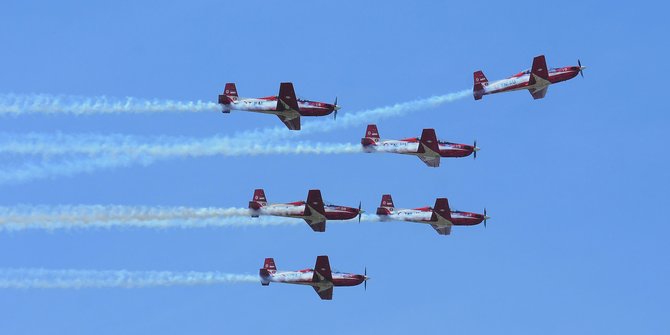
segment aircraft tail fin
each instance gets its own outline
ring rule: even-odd
[[[383,194],[380,206],[377,209],[376,215],[388,215],[392,213],[394,209],[394,206],[392,198],[390,194]]]
[[[252,217],[258,217],[258,211],[263,207],[267,205],[267,200],[263,189],[256,189],[254,192],[253,199],[249,203],[249,207],[252,211]]]
[[[374,145],[379,142],[380,139],[378,129],[376,125],[375,124],[371,124],[367,126],[365,137],[361,139],[361,143],[364,147]]]
[[[475,100],[479,100],[483,97],[484,93],[484,86],[488,84],[488,80],[482,71],[478,71],[474,72],[474,80],[473,93]]]
[[[231,103],[237,100],[238,96],[238,95],[235,83],[227,83],[225,86],[223,94],[219,95],[219,104],[222,104],[226,105]]]
[[[263,286],[267,286],[270,282],[269,278],[270,278],[272,274],[276,273],[277,269],[273,258],[265,258],[264,265],[259,271],[259,274],[261,278],[261,282]]]

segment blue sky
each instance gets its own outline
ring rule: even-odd
[[[329,223],[326,234],[314,234],[305,224],[296,226],[155,230],[134,228],[0,233],[0,267],[206,271],[256,274],[265,257],[275,257],[279,269],[311,268],[317,255],[328,254],[335,269],[359,273],[366,265],[371,278],[366,293],[362,287],[337,288],[332,302],[320,301],[311,289],[297,286],[244,284],[140,289],[10,290],[0,291],[0,334],[117,333],[258,333],[267,331],[411,333],[535,333],[658,334],[670,332],[667,320],[670,274],[667,237],[670,230],[664,214],[668,201],[668,117],[662,85],[668,66],[666,4],[652,2],[606,4],[567,2],[545,5],[529,1],[511,3],[303,2],[238,2],[192,1],[180,3],[119,1],[101,4],[84,1],[40,2],[6,1],[0,7],[0,92],[40,93],[214,101],[226,82],[235,81],[241,96],[274,95],[280,81],[293,81],[299,96],[328,102],[338,95],[342,114],[471,88],[473,71],[481,69],[491,81],[529,67],[534,56],[545,53],[549,66],[574,65],[578,57],[586,67],[585,77],[550,87],[546,98],[535,102],[526,91],[487,97],[478,102],[468,98],[436,108],[378,122],[382,137],[416,136],[425,127],[434,127],[442,139],[467,143],[477,139],[481,149],[477,159],[445,159],[439,169],[428,169],[416,158],[391,155],[269,156],[184,159],[0,187],[0,204],[96,204],[245,207],[255,187],[264,187],[270,201],[300,201],[310,188],[320,188],[328,201],[354,206],[361,200],[368,211],[374,211],[383,193],[391,193],[398,208],[431,205],[436,197],[447,196],[453,208],[475,212],[486,206],[492,218],[487,227],[455,227],[450,237],[438,236],[430,227],[412,223]],[[5,117],[0,120],[1,132],[114,133],[202,137],[277,126],[276,117],[241,113],[162,114],[158,115],[58,116]],[[310,141],[358,143],[365,126],[309,136]]]

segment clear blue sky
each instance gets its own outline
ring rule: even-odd
[[[369,268],[369,287],[337,288],[332,302],[320,301],[311,289],[297,286],[248,284],[141,289],[5,290],[0,292],[0,334],[142,334],[306,332],[404,333],[513,334],[669,334],[670,263],[668,244],[668,117],[663,84],[668,71],[667,4],[660,2],[607,3],[561,2],[546,6],[535,1],[455,3],[268,1],[109,2],[71,1],[4,1],[0,8],[0,92],[125,96],[187,100],[214,100],[227,81],[235,81],[241,96],[275,95],[279,81],[293,81],[300,96],[330,102],[337,94],[343,113],[471,88],[473,71],[480,69],[491,79],[504,77],[531,66],[532,57],[544,53],[550,66],[573,65],[579,57],[586,66],[585,77],[550,87],[546,98],[535,102],[526,91],[466,100],[378,123],[383,138],[418,135],[422,127],[434,127],[443,139],[468,143],[476,139],[482,148],[477,159],[445,159],[440,169],[428,169],[416,158],[387,155],[217,157],[181,160],[16,185],[4,185],[0,190],[0,204],[102,204],[188,206],[245,206],[255,187],[265,187],[270,202],[304,199],[307,189],[318,187],[331,202],[355,205],[360,200],[372,212],[383,193],[393,193],[397,207],[430,206],[436,197],[447,196],[453,207],[477,212],[486,206],[492,218],[487,227],[455,227],[450,237],[439,236],[428,226],[398,222],[378,224],[330,223],[325,234],[315,234],[305,225],[294,226],[175,230],[127,229],[0,233],[0,267],[154,270],[193,270],[256,273],[265,257],[274,256],[280,269],[311,267],[317,255],[328,254],[335,269],[354,272]],[[142,135],[182,135],[200,137],[279,125],[275,117],[238,113],[165,114],[74,117],[36,116],[0,119],[0,132],[124,133]],[[364,126],[308,137],[315,142],[357,142],[364,132]]]

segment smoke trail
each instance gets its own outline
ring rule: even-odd
[[[139,165],[146,166],[160,160],[175,158],[191,158],[220,155],[230,156],[265,155],[271,154],[282,155],[295,154],[346,154],[363,152],[360,145],[350,144],[311,144],[307,143],[285,144],[260,143],[256,144],[238,144],[231,140],[221,138],[197,139],[186,139],[182,142],[176,141],[172,143],[165,141],[158,143],[133,143],[129,140],[119,145],[110,141],[95,143],[83,137],[76,143],[69,141],[69,146],[55,141],[46,140],[40,143],[20,143],[0,144],[0,154],[18,154],[41,155],[45,158],[61,154],[89,155],[82,157],[66,158],[55,161],[47,160],[40,163],[27,163],[18,167],[6,167],[0,170],[0,184],[18,183],[59,176],[70,176],[82,173],[89,173],[100,170]]]
[[[84,158],[73,160],[64,160],[56,162],[48,161],[40,163],[28,163],[15,168],[10,168],[6,167],[0,170],[0,185],[9,184],[14,184],[53,177],[62,176],[71,176],[82,173],[91,173],[95,171],[117,167],[124,167],[139,164],[147,165],[152,162],[146,158],[125,156],[126,157],[103,156],[98,157]]]
[[[29,206],[21,205],[14,207],[0,207],[0,231],[16,231],[30,229],[40,229],[53,230],[60,229],[93,228],[129,227],[148,228],[189,228],[247,226],[289,225],[300,224],[300,220],[275,217],[251,218],[249,210],[241,208],[185,207],[170,207],[95,205],[56,206]]]
[[[368,123],[387,117],[402,115],[412,111],[434,107],[463,98],[470,95],[470,89],[459,92],[412,101],[389,106],[345,114],[336,121],[322,119],[304,124],[302,131],[297,132],[285,130],[284,126],[240,133],[230,137],[216,137],[193,143],[153,146],[136,148],[132,137],[117,135],[105,140],[101,135],[88,135],[94,139],[90,144],[78,147],[82,153],[100,152],[102,146],[108,150],[120,141],[131,141],[110,150],[114,154],[118,152],[135,153],[134,155],[103,156],[90,159],[44,163],[40,165],[32,163],[14,170],[0,170],[0,184],[26,181],[54,176],[68,176],[84,172],[92,172],[99,169],[127,166],[138,163],[148,165],[160,156],[162,158],[180,156],[185,157],[197,155],[229,155],[283,153],[339,153],[360,152],[359,146],[350,145],[335,145],[331,147],[324,145],[311,146],[306,144],[296,146],[288,144],[283,145],[269,144],[264,145],[256,143],[259,138],[265,141],[275,141],[286,138],[293,138],[313,133],[331,131],[335,129]],[[61,149],[70,146],[80,139],[57,134],[68,143],[60,149],[45,143],[44,138],[39,139],[40,135],[31,134],[27,136],[30,144],[24,144],[10,141],[0,148],[0,152],[18,154],[39,154],[47,156],[61,154],[67,150]],[[156,151],[158,156],[148,157],[142,153]],[[195,145],[199,150],[191,151],[190,145]],[[0,115],[2,115],[2,102],[0,98]],[[12,135],[2,135],[5,140]],[[171,153],[169,157],[166,153],[166,149]]]
[[[213,285],[233,283],[254,283],[259,281],[258,277],[253,275],[233,274],[218,272],[197,272],[193,271],[185,272],[153,271],[129,271],[125,270],[115,271],[73,270],[58,270],[18,268],[20,269],[0,269],[0,289],[72,289],[95,288],[137,288],[156,287]]]
[[[262,141],[253,142],[226,137],[216,136],[205,138],[171,137],[166,136],[148,137],[114,134],[110,135],[90,134],[69,135],[60,133],[54,134],[41,134],[37,133],[19,134],[0,133],[0,154],[25,155],[37,155],[45,157],[80,154],[93,156],[95,155],[133,156],[152,159],[179,157],[195,157],[221,155],[228,156],[278,154],[332,154],[353,153],[362,152],[360,145],[347,143],[340,144],[306,143],[269,143]]]
[[[405,115],[408,113],[425,109],[434,108],[468,97],[472,96],[472,90],[468,89],[452,93],[400,103],[392,105],[355,112],[348,113],[344,113],[336,120],[326,119],[322,118],[318,120],[310,121],[304,121],[300,131],[287,131],[285,127],[280,126],[258,130],[242,132],[233,137],[237,139],[250,139],[259,138],[277,140],[288,138],[294,138],[315,133],[327,132],[338,129],[347,128],[353,126],[361,126],[388,118]]]
[[[29,114],[64,114],[81,115],[127,113],[149,113],[172,112],[211,112],[219,110],[218,104],[214,102],[161,100],[157,99],[150,100],[127,97],[123,99],[102,96],[96,97],[87,97],[63,95],[37,94],[1,94],[0,99],[0,116],[12,115],[17,116]]]

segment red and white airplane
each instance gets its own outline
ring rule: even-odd
[[[474,82],[473,93],[475,100],[481,99],[484,95],[517,90],[527,89],[534,99],[539,99],[544,98],[549,85],[568,80],[573,78],[579,74],[583,77],[583,69],[587,68],[583,66],[578,59],[578,66],[570,66],[559,68],[547,68],[544,54],[534,58],[531,70],[523,71],[508,78],[489,83],[482,71],[478,71],[474,72]]]
[[[260,98],[242,98],[238,97],[237,89],[234,83],[227,83],[224,90],[223,94],[219,95],[218,101],[222,108],[222,113],[230,113],[231,110],[237,110],[270,114],[277,115],[282,122],[291,130],[300,130],[301,126],[300,120],[300,116],[324,116],[335,112],[334,116],[336,119],[337,112],[340,108],[337,104],[337,97],[332,105],[328,103],[305,100],[297,98],[292,83],[286,82],[280,84],[279,95]]]
[[[324,204],[320,190],[309,190],[307,200],[287,203],[268,204],[263,188],[254,190],[253,200],[249,202],[249,207],[252,217],[258,217],[261,215],[268,215],[285,217],[300,218],[304,219],[311,228],[316,232],[324,232],[326,228],[326,220],[347,220],[355,218],[357,215],[360,223],[362,211],[360,202],[358,208],[327,204]]]
[[[474,145],[459,144],[438,140],[434,129],[424,129],[420,138],[409,138],[398,140],[381,140],[376,125],[372,124],[367,126],[365,137],[361,139],[361,143],[365,152],[386,152],[411,155],[415,155],[427,165],[431,167],[439,167],[440,163],[440,157],[465,157],[471,154],[476,158],[476,154],[479,149],[476,145],[476,140]]]
[[[440,235],[449,235],[453,225],[472,226],[484,222],[485,227],[487,221],[490,217],[487,216],[485,208],[483,214],[451,210],[447,198],[437,198],[434,207],[425,207],[413,209],[395,209],[391,194],[384,194],[380,206],[377,210],[376,214],[380,216],[382,221],[389,221],[393,220],[414,222],[430,224]]]
[[[364,275],[335,272],[332,273],[328,256],[317,256],[315,268],[296,271],[284,272],[278,272],[273,258],[266,258],[263,267],[260,271],[261,282],[263,286],[267,286],[272,282],[293,284],[306,285],[312,286],[322,300],[332,300],[333,291],[333,287],[338,286],[355,286],[364,283],[365,287],[368,279],[366,271]]]

